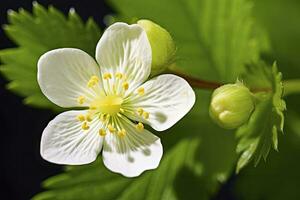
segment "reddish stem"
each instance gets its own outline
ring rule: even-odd
[[[216,82],[207,81],[203,80],[200,80],[194,77],[175,71],[177,72],[172,71],[172,73],[177,75],[185,79],[192,87],[204,89],[215,89],[223,85],[223,84]]]
[[[216,89],[221,86],[225,84],[222,83],[209,81],[203,80],[201,80],[197,78],[190,76],[178,71],[172,71],[172,73],[181,77],[185,79],[192,87],[202,89],[212,89],[212,90]],[[270,88],[250,88],[251,92],[255,93],[264,92],[269,92],[273,90]]]

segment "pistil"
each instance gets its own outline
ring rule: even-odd
[[[78,121],[82,122],[81,128],[84,130],[88,130],[90,128],[89,123],[92,122],[95,117],[103,123],[104,127],[98,130],[99,136],[105,137],[107,133],[115,134],[121,138],[125,137],[127,133],[125,129],[121,125],[119,118],[126,118],[126,114],[131,113],[129,114],[137,115],[145,119],[149,119],[149,113],[140,107],[135,111],[125,105],[126,103],[123,98],[124,94],[129,88],[129,84],[126,79],[126,75],[121,73],[122,72],[118,72],[113,75],[110,73],[103,73],[102,77],[106,86],[106,92],[101,94],[91,102],[87,102],[90,104],[86,115],[81,114],[76,117]],[[93,74],[87,83],[87,88],[93,89],[99,82],[99,77]],[[86,96],[79,96],[76,101],[81,105],[86,102]],[[144,130],[144,125],[139,121],[135,126],[138,131],[141,132]],[[139,96],[144,95],[145,91],[144,87],[139,87],[136,91]]]

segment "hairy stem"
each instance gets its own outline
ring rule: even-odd
[[[206,89],[213,90],[223,85],[224,83],[215,82],[211,81],[202,80],[186,74],[177,70],[172,70],[170,72],[179,76],[185,79],[192,87],[202,89]],[[283,81],[284,92],[284,96],[290,95],[293,94],[300,93],[300,79],[292,79],[294,80],[289,80]],[[251,91],[255,93],[258,92],[268,92],[273,91],[269,88],[252,88]]]
[[[224,84],[216,82],[201,80],[197,78],[190,76],[178,71],[171,71],[172,73],[181,77],[185,79],[192,87],[202,89],[210,89],[212,90],[217,88]]]

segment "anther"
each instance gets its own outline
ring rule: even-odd
[[[124,137],[126,134],[126,130],[124,129],[118,131],[118,136],[120,137]]]
[[[80,114],[81,115],[77,115],[77,117],[76,117],[78,121],[79,121],[83,122],[85,119],[84,115]]]
[[[77,98],[77,102],[80,104],[83,104],[85,101],[85,97],[84,96],[80,96]]]
[[[139,108],[141,107],[137,108],[137,113],[141,116],[142,116],[144,111],[143,108]]]
[[[123,81],[122,86],[124,90],[128,90],[129,86],[128,82],[124,82]]]
[[[88,87],[90,88],[96,85],[98,83],[94,80],[89,80],[87,84]]]
[[[143,112],[143,117],[146,119],[150,118],[149,117],[149,113],[147,112]]]
[[[136,126],[135,126],[138,131],[143,131],[144,130],[144,126],[140,121],[137,125],[136,123]]]
[[[104,122],[107,118],[106,114],[101,114],[99,117],[102,122]]]
[[[85,118],[87,120],[85,121],[91,122],[92,120],[91,115],[87,114]]]
[[[118,79],[122,79],[123,75],[122,73],[118,72],[115,74],[115,77]]]
[[[110,124],[108,126],[109,131],[112,133],[113,133],[117,130]]]
[[[104,73],[103,75],[103,79],[107,80],[112,78],[112,77],[111,73]]]
[[[143,87],[139,88],[138,89],[137,91],[139,95],[144,95],[145,91]]]
[[[120,112],[123,113],[126,111],[122,108],[120,108]]]
[[[106,135],[106,131],[105,130],[101,128],[99,131],[99,135],[104,137]]]
[[[83,130],[88,130],[90,128],[87,123],[88,122],[83,122],[82,127]]]
[[[99,81],[99,78],[97,76],[93,75],[90,79],[87,84],[88,87],[92,87],[96,85]]]
[[[98,76],[94,75],[91,77],[91,80],[93,80],[97,82],[99,81],[99,80]]]

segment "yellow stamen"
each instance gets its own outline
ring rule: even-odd
[[[90,88],[96,85],[97,83],[97,82],[93,80],[89,80],[87,84],[88,87]]]
[[[85,121],[91,122],[92,120],[92,118],[90,114],[87,114],[85,118],[87,120]]]
[[[91,78],[91,80],[94,80],[98,82],[99,80],[98,76],[93,75]]]
[[[144,130],[144,126],[140,121],[137,125],[136,123],[136,129],[139,131],[143,131]]]
[[[145,91],[143,87],[139,88],[138,89],[138,94],[140,95],[144,95]]]
[[[126,134],[126,130],[124,129],[118,131],[118,136],[120,137],[124,137]]]
[[[85,97],[83,96],[79,96],[77,99],[77,101],[80,105],[84,103],[85,101]]]
[[[149,117],[149,113],[147,112],[143,112],[143,117],[146,119],[150,118]]]
[[[122,79],[123,75],[122,73],[118,72],[115,74],[115,77],[118,79]]]
[[[139,108],[141,107],[137,108],[137,112],[141,117],[144,111],[143,108]]]
[[[101,128],[99,131],[99,135],[104,137],[106,135],[106,131],[105,130]]]
[[[88,122],[83,122],[82,127],[83,130],[88,130],[90,128],[87,123]]]
[[[86,119],[85,118],[84,115],[80,114],[79,116],[78,114],[76,118],[78,118],[76,119],[82,122]]]
[[[122,108],[120,108],[120,112],[123,113],[126,111]]]
[[[99,82],[99,78],[98,77],[94,75],[94,76],[91,77],[87,84],[88,87],[90,88],[94,86]]]
[[[112,77],[111,73],[104,73],[103,75],[103,79],[107,80],[112,78]]]
[[[124,90],[128,90],[129,86],[128,82],[124,82],[123,81],[122,86]]]
[[[116,85],[114,84],[112,85],[113,91],[113,93],[116,94]]]
[[[108,126],[109,131],[112,133],[113,133],[117,130],[110,124]]]
[[[105,122],[107,118],[107,115],[105,114],[101,114],[100,117],[99,117],[102,122]]]

